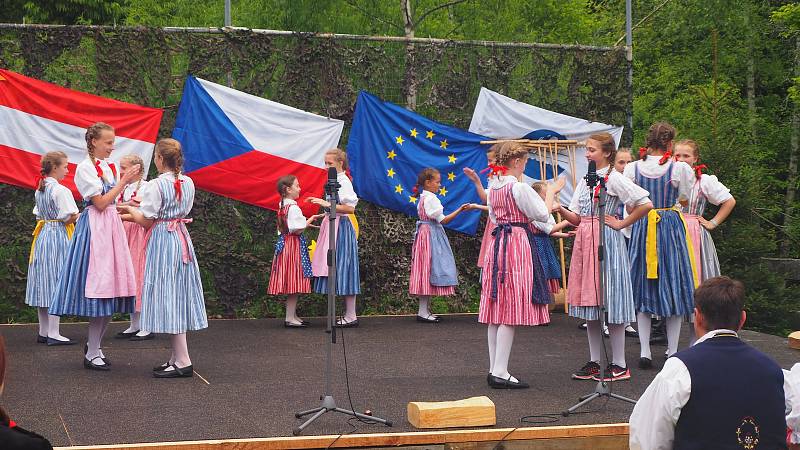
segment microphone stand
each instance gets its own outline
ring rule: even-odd
[[[331,392],[332,362],[332,348],[336,341],[335,323],[336,315],[335,311],[336,281],[337,277],[336,268],[336,236],[337,232],[336,223],[337,214],[336,207],[338,203],[338,190],[341,186],[336,179],[336,169],[330,167],[328,175],[328,180],[325,186],[326,199],[330,204],[327,218],[329,225],[328,231],[329,245],[327,256],[328,273],[327,282],[327,309],[326,332],[332,337],[328,341],[326,353],[325,386],[325,392],[320,398],[322,402],[320,407],[295,413],[295,418],[301,418],[306,415],[313,414],[306,422],[293,429],[293,435],[297,436],[310,424],[327,412],[337,412],[367,421],[381,423],[391,427],[393,423],[388,420],[363,414],[337,407]]]
[[[607,193],[604,178],[598,176],[596,170],[585,177],[590,191],[599,182],[598,208],[599,228],[598,258],[599,286],[598,298],[599,304],[601,338],[604,349],[604,362],[601,366],[600,378],[593,393],[582,396],[578,399],[578,403],[562,412],[562,416],[567,417],[581,407],[600,397],[609,397],[635,404],[636,401],[611,392],[610,381],[605,381],[607,368],[609,364],[608,353],[605,349],[605,342],[601,335],[606,326],[605,270],[606,263],[605,256],[605,210]],[[615,170],[612,166],[607,170]]]

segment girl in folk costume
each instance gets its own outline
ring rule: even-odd
[[[458,284],[458,275],[452,250],[442,225],[449,223],[461,212],[465,210],[466,204],[445,216],[443,205],[435,193],[439,191],[441,184],[441,176],[438,170],[431,168],[425,168],[419,173],[414,192],[420,192],[417,203],[418,220],[412,250],[412,258],[409,285],[409,294],[419,296],[419,307],[416,320],[425,323],[438,323],[442,319],[430,312],[430,297],[454,295],[454,287]]]
[[[37,180],[37,189],[35,193],[35,205],[33,212],[37,219],[29,260],[26,296],[25,304],[37,308],[39,320],[39,334],[36,342],[51,345],[66,345],[76,343],[61,335],[59,329],[60,317],[48,313],[55,288],[62,269],[78,215],[78,209],[70,190],[58,183],[68,174],[68,157],[64,152],[47,152],[42,158],[40,176]]]
[[[288,328],[306,328],[309,323],[296,316],[296,310],[298,294],[311,292],[310,280],[313,275],[308,250],[308,245],[302,233],[319,216],[315,215],[306,219],[296,201],[300,195],[301,189],[297,177],[293,175],[287,175],[280,178],[277,183],[277,191],[281,197],[277,219],[278,230],[280,234],[276,243],[276,248],[269,279],[268,294],[273,295],[287,295],[285,320],[284,326]]]
[[[625,359],[625,326],[636,319],[636,313],[630,275],[630,263],[624,237],[621,230],[643,217],[653,207],[646,191],[612,168],[617,144],[609,133],[598,133],[589,137],[586,144],[586,157],[597,164],[597,175],[603,178],[606,188],[605,206],[606,216],[606,226],[604,230],[605,256],[604,276],[605,284],[603,299],[598,298],[599,279],[598,248],[600,241],[598,216],[599,186],[593,189],[582,183],[578,185],[570,203],[569,209],[561,208],[561,215],[578,227],[573,247],[568,282],[569,315],[586,320],[590,360],[571,376],[575,379],[599,379],[602,352],[601,301],[605,302],[612,348],[612,358],[606,371],[606,381],[630,379],[630,372]],[[614,217],[618,204],[623,204],[632,210],[624,220]]]
[[[325,166],[337,168],[337,180],[340,185],[338,193],[339,199],[336,209],[337,215],[335,223],[336,243],[336,295],[345,296],[345,314],[343,318],[337,321],[337,326],[345,328],[358,326],[358,319],[356,313],[356,295],[360,294],[360,280],[357,235],[358,227],[354,213],[358,198],[355,192],[351,181],[345,172],[348,168],[346,154],[343,150],[337,148],[326,151],[324,158]],[[326,258],[328,251],[329,237],[329,222],[326,217],[321,224],[316,248],[312,262],[312,268],[315,279],[314,284],[314,292],[323,294],[327,294],[328,268]],[[330,203],[320,198],[310,197],[306,200],[325,208],[330,208]]]
[[[476,191],[481,201],[481,205],[469,205],[468,209],[474,209],[489,210],[485,207],[487,199],[487,192],[476,172],[472,168],[465,167],[463,170],[464,174],[472,181],[475,186]],[[493,230],[495,226],[491,220],[487,220],[484,233],[482,239],[477,263],[478,267],[482,267],[485,256],[487,246]],[[490,178],[497,175],[494,170],[496,160],[495,155],[501,144],[493,144],[487,152],[488,167],[480,172],[488,171],[488,177]]]
[[[556,184],[549,185],[544,202],[528,184],[518,181],[523,173],[528,157],[528,150],[516,143],[503,143],[496,155],[500,175],[490,180],[487,200],[490,218],[496,225],[489,243],[483,269],[479,322],[488,324],[488,341],[490,369],[487,381],[491,388],[528,388],[527,384],[518,380],[508,372],[508,364],[516,325],[539,325],[549,323],[548,303],[552,301],[535,247],[530,238],[530,220],[547,222],[554,196],[564,186],[564,179],[560,178]]]
[[[732,211],[736,202],[729,189],[724,185],[713,175],[703,174],[702,170],[707,167],[703,164],[698,164],[700,160],[699,148],[696,142],[692,140],[682,140],[674,145],[674,156],[677,161],[682,161],[692,166],[696,172],[695,180],[689,196],[688,204],[682,209],[693,244],[693,257],[700,282],[721,275],[717,253],[710,231],[716,228],[725,221]],[[720,206],[717,214],[710,220],[704,219],[703,214],[708,203]],[[690,326],[691,334],[690,344],[694,344],[696,337]]]
[[[131,313],[131,319],[129,327],[125,330],[117,333],[115,337],[121,339],[129,339],[133,341],[149,340],[154,337],[150,332],[142,329],[140,324],[141,308],[141,291],[145,265],[146,231],[142,226],[126,220],[123,224],[125,230],[137,281],[137,290],[135,312]],[[126,187],[118,199],[118,205],[122,206],[127,205],[138,207],[140,202],[140,195],[147,183],[143,178],[144,172],[142,171],[138,179]],[[120,160],[120,171],[123,175],[133,167],[138,166],[144,168],[144,162],[137,154],[124,155]]]
[[[560,291],[561,269],[561,265],[556,255],[550,236],[559,237],[570,237],[571,235],[560,231],[571,225],[567,220],[563,220],[557,224],[551,213],[546,222],[535,221],[531,221],[533,235],[532,235],[551,293],[557,293]],[[546,195],[547,183],[543,182],[536,182],[532,184],[534,191],[544,200]],[[553,208],[560,208],[557,199],[554,203]]]
[[[208,327],[202,284],[193,244],[186,227],[193,220],[186,217],[192,209],[195,191],[192,179],[182,174],[183,156],[180,144],[176,139],[160,139],[156,144],[154,161],[160,175],[149,182],[140,194],[141,202],[138,209],[129,205],[120,208],[125,220],[135,222],[148,230],[142,293],[141,328],[150,332],[171,334],[172,353],[169,361],[153,369],[153,375],[158,378],[192,377],[193,367],[189,356],[186,331],[203,329]]]
[[[698,281],[693,261],[690,255],[692,251],[692,242],[686,230],[686,223],[676,203],[686,204],[695,181],[695,171],[686,163],[672,161],[672,153],[675,130],[669,123],[659,122],[650,127],[646,140],[647,149],[642,149],[642,159],[629,163],[625,169],[624,175],[649,192],[654,209],[650,210],[645,218],[634,224],[629,249],[631,261],[631,278],[636,305],[639,336],[641,347],[639,367],[645,369],[652,367],[652,357],[650,348],[651,313],[665,318],[669,357],[677,351],[682,317],[693,312],[693,294]]]
[[[115,134],[112,127],[104,123],[96,123],[87,129],[86,136],[88,157],[77,166],[74,180],[86,206],[77,221],[64,266],[61,272],[50,309],[51,314],[89,317],[88,343],[85,348],[84,367],[88,369],[108,371],[110,364],[101,350],[101,341],[113,313],[134,313],[137,284],[123,225],[114,207],[114,203],[126,186],[138,178],[142,167],[134,166],[117,182],[116,169],[104,161],[114,149]]]

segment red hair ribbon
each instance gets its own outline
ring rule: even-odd
[[[659,165],[663,165],[672,157],[672,153],[670,151],[666,151],[659,161]]]
[[[707,165],[703,164],[698,165],[694,166],[695,173],[698,180],[701,178],[702,172],[703,170],[707,169]]]
[[[418,189],[416,185],[412,188],[412,192],[415,194],[419,193],[418,192]]]
[[[45,182],[44,181],[47,177],[44,175],[39,175],[35,180],[34,187],[35,185],[35,189],[38,189],[41,183]]]
[[[480,173],[484,173],[489,172],[489,176],[496,176],[503,175],[507,172],[508,168],[501,165],[489,164],[487,168],[483,169]]]
[[[182,197],[182,190],[181,183],[183,183],[183,180],[179,178],[176,174],[176,178],[174,182],[174,187],[178,201],[180,201]]]
[[[647,156],[648,152],[648,148],[646,147],[640,147],[639,150],[639,157],[640,159],[644,159]]]

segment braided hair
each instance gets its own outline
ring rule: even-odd
[[[37,188],[40,191],[44,191],[45,185],[45,178],[55,169],[60,166],[68,160],[67,155],[61,151],[51,151],[42,156],[41,161],[40,177],[39,178]]]

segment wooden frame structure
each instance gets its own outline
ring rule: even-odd
[[[569,165],[570,181],[574,190],[577,186],[576,171],[576,155],[577,147],[581,144],[576,140],[542,140],[520,139],[501,139],[499,140],[481,141],[481,144],[495,144],[509,142],[518,143],[529,149],[530,153],[534,155],[538,161],[540,167],[541,181],[546,181],[545,175],[548,167],[552,168],[552,173],[558,174],[558,158],[560,154],[566,156]],[[565,260],[564,242],[563,238],[559,238],[559,246],[561,263],[562,281],[561,293],[556,294],[557,298],[563,296],[564,308],[564,312],[568,313],[567,288],[566,282],[567,278]],[[557,221],[561,221],[562,219],[559,213],[557,213]]]

